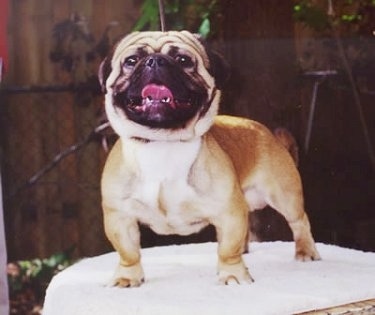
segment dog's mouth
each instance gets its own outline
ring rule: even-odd
[[[169,109],[174,110],[178,108],[188,108],[193,106],[194,101],[188,98],[186,99],[176,99],[170,89],[164,85],[148,84],[142,90],[140,97],[128,97],[128,103],[129,109],[135,112],[140,113],[153,112],[157,116],[159,112],[161,113]]]
[[[172,89],[163,84],[155,83],[149,83],[144,86],[140,92],[134,92],[126,91],[115,95],[115,103],[122,108],[130,119],[140,124],[155,128],[179,128],[183,127],[185,123],[195,116],[204,103],[207,97],[205,91],[195,92],[185,90],[185,94],[180,91],[173,93]]]
[[[193,71],[189,72],[171,56],[156,53],[148,56],[138,62],[131,74],[126,81],[122,81],[120,76],[114,86],[114,96],[113,94],[114,105],[122,109],[129,120],[142,125],[152,128],[178,129],[183,128],[197,115],[209,108],[207,87],[203,79]]]

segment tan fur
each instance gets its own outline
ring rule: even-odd
[[[282,144],[288,151],[291,155],[297,167],[298,167],[299,163],[299,151],[297,143],[295,139],[291,133],[288,129],[282,127],[278,127],[273,132],[275,136]]]
[[[141,264],[139,223],[148,225],[158,234],[179,234],[183,235],[195,233],[210,224],[216,228],[218,243],[218,275],[220,283],[236,282],[245,283],[253,281],[242,259],[242,254],[247,244],[248,224],[248,211],[262,208],[267,204],[279,211],[288,221],[296,243],[296,259],[304,261],[320,259],[311,234],[308,218],[304,210],[301,180],[292,158],[288,152],[269,130],[259,123],[246,119],[227,116],[216,116],[220,93],[214,89],[213,82],[207,71],[197,70],[203,73],[203,77],[213,95],[211,109],[202,117],[198,115],[187,125],[189,137],[185,137],[184,130],[157,131],[157,137],[153,139],[153,131],[130,122],[124,115],[120,115],[111,102],[111,82],[107,84],[106,108],[112,125],[121,137],[110,153],[104,169],[101,184],[105,231],[107,236],[120,256],[120,261],[111,283],[123,287],[139,286],[143,281],[144,275]],[[180,45],[180,38],[186,36],[186,51],[190,47],[202,67],[207,62],[194,47],[202,48],[189,33],[178,33],[179,41],[174,45]],[[134,35],[128,39],[134,44],[137,37],[148,38],[153,35],[148,32],[148,37]],[[155,37],[159,43],[164,41],[160,32],[156,32]],[[175,32],[168,32],[165,36],[176,36]],[[131,126],[131,135],[123,126]],[[120,46],[122,50],[126,50],[126,44]],[[121,53],[117,53],[115,58],[120,59]],[[139,129],[142,140],[137,135]],[[200,132],[195,131],[198,125]]]

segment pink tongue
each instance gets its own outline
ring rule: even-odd
[[[143,88],[142,93],[142,98],[148,98],[149,100],[160,101],[164,100],[165,102],[169,103],[173,103],[173,95],[171,91],[165,86],[164,85],[148,84]]]

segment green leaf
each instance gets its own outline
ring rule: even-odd
[[[142,6],[141,11],[142,13],[140,18],[133,28],[133,31],[139,31],[143,30],[147,28],[150,30],[156,30],[158,29],[159,21],[159,12],[158,1],[154,0],[145,0]]]
[[[295,5],[293,8],[294,12],[300,12],[302,8],[301,9],[301,5]]]
[[[308,1],[301,1],[293,7],[294,12],[294,18],[298,21],[305,24],[313,29],[318,31],[322,31],[330,27],[330,21],[328,16],[326,12],[320,8],[316,6],[311,5]]]
[[[204,18],[200,26],[198,31],[200,35],[204,38],[207,38],[211,30],[211,24],[209,18]]]

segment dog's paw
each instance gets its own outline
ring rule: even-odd
[[[141,280],[137,279],[121,278],[115,278],[111,280],[110,286],[116,286],[122,288],[139,287],[144,281],[143,277]]]
[[[316,245],[311,245],[311,246],[303,248],[298,248],[296,249],[295,258],[298,261],[306,262],[308,261],[312,261],[321,260],[321,258],[315,246]]]
[[[144,273],[142,267],[140,263],[137,264],[132,266],[124,266],[120,264],[117,268],[113,276],[108,285],[111,286],[115,286],[124,288],[135,287],[139,287],[144,281]]]
[[[255,282],[254,281],[243,262],[242,261],[239,263],[230,265],[228,264],[219,264],[219,270],[218,274],[219,278],[219,283],[224,285],[235,284],[241,284],[246,283],[251,284],[249,283]]]

